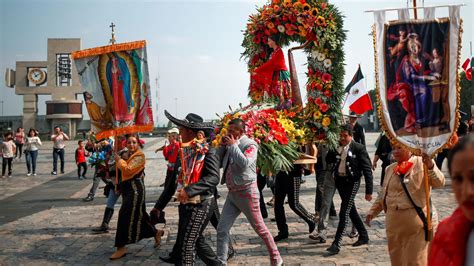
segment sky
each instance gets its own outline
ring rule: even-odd
[[[212,1],[190,0],[186,1],[122,0],[117,1],[105,0],[0,0],[0,70],[2,78],[6,68],[15,69],[15,61],[46,61],[47,38],[81,38],[82,49],[106,45],[110,38],[110,23],[114,22],[117,42],[126,42],[146,39],[149,67],[150,81],[152,86],[153,106],[158,117],[158,126],[168,122],[163,113],[166,110],[181,118],[191,112],[196,113],[207,119],[215,119],[217,115],[229,110],[229,105],[235,108],[239,103],[248,104],[247,91],[249,80],[246,62],[239,57],[243,51],[241,45],[248,16],[256,12],[256,7],[262,5],[268,1]],[[364,11],[374,9],[407,7],[407,0],[375,0],[371,1],[335,0],[329,2],[337,6],[345,16],[344,28],[347,32],[347,40],[344,45],[346,55],[344,80],[347,85],[360,64],[369,89],[374,89],[374,62],[372,38],[369,34],[374,21],[373,14]],[[418,1],[418,5],[432,6],[446,4],[466,4],[461,10],[461,16],[464,21],[463,46],[461,55],[462,61],[471,56],[469,43],[472,42],[473,17],[474,11],[473,0],[452,0],[448,1],[432,0]],[[0,101],[3,101],[3,115],[21,115],[23,106],[22,96],[15,95],[14,89],[6,87],[3,77],[0,81]],[[305,96],[305,71],[306,55],[302,52],[296,52],[295,58],[302,95]],[[45,114],[45,101],[52,97],[43,95],[39,97],[39,115]],[[436,10],[438,17],[448,15],[447,7]],[[387,12],[387,18],[396,20],[397,12]],[[88,114],[84,108],[83,113]]]

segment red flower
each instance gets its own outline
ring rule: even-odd
[[[323,89],[323,88],[322,84],[318,83],[316,83],[315,87],[318,91],[322,91]]]
[[[322,72],[318,70],[316,72],[316,76],[319,77],[323,76],[322,75]]]
[[[324,140],[326,137],[324,133],[321,133],[319,134],[315,137],[319,140]]]
[[[322,99],[319,97],[314,100],[315,104],[319,105],[323,103]]]
[[[314,70],[310,67],[308,67],[308,75],[311,76],[315,74]]]
[[[326,73],[324,73],[323,75],[322,73],[322,78],[323,82],[327,82],[331,81],[332,77],[330,74]]]
[[[321,111],[321,112],[326,113],[328,111],[329,107],[329,105],[325,103],[323,103],[319,105],[319,107]]]
[[[265,28],[264,33],[266,36],[270,36],[271,35],[270,30],[266,29]]]
[[[324,96],[328,97],[328,98],[332,96],[332,94],[330,90],[325,90],[324,92]]]
[[[413,163],[409,161],[405,161],[398,163],[396,167],[396,173],[399,175],[405,175],[410,170],[413,165]]]
[[[260,44],[261,43],[261,39],[259,35],[255,35],[257,36],[254,36],[253,41],[255,44]]]
[[[260,58],[265,59],[266,59],[267,55],[265,51],[263,51],[259,53]]]
[[[325,9],[327,6],[326,2],[323,2],[321,5],[321,9]]]
[[[292,23],[295,23],[297,20],[296,16],[293,15],[292,14],[289,18]]]

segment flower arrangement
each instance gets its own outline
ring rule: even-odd
[[[304,130],[297,128],[296,124],[289,118],[287,111],[276,111],[272,106],[270,109],[268,105],[251,105],[236,111],[232,111],[224,115],[218,128],[216,128],[216,135],[211,144],[215,147],[219,146],[222,138],[226,135],[230,121],[235,118],[240,118],[246,122],[246,135],[256,141],[260,147],[257,161],[257,165],[261,172],[266,175],[275,174],[281,171],[290,171],[293,167],[293,162],[299,158],[300,153],[297,151],[298,143],[304,141]]]
[[[336,147],[342,116],[341,108],[344,92],[343,82],[344,72],[343,62],[344,58],[343,43],[345,39],[342,16],[335,6],[329,4],[324,0],[274,0],[257,9],[257,13],[250,16],[246,28],[242,45],[245,49],[241,56],[247,61],[249,73],[269,59],[271,50],[267,44],[268,36],[278,36],[280,46],[288,45],[292,42],[303,43],[310,41],[305,50],[308,56],[308,81],[306,85],[307,93],[307,101],[303,110],[305,122],[305,138],[313,140],[327,142],[330,147]],[[253,89],[248,91],[252,103],[263,103],[263,92]]]

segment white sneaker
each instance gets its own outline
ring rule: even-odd
[[[33,173],[33,176],[37,176],[37,174],[35,173]]]
[[[31,176],[31,173],[27,173],[27,176]]]
[[[8,174],[8,178],[11,178],[13,176],[9,175]]]

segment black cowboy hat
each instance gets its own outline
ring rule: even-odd
[[[185,119],[179,119],[172,116],[169,112],[165,110],[165,115],[173,124],[194,130],[209,130],[209,129],[213,130],[215,127],[213,123],[208,122],[204,122],[203,118],[198,115],[193,113],[188,113],[190,114],[186,115]]]
[[[357,113],[351,111],[349,115],[343,115],[350,118],[361,118],[362,116],[363,115],[355,114]]]

